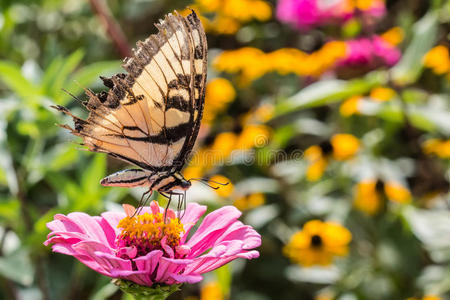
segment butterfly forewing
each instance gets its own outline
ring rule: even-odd
[[[108,92],[96,93],[86,90],[89,99],[85,105],[90,112],[88,119],[84,120],[72,115],[68,110],[60,106],[55,107],[74,118],[75,127],[71,128],[64,124],[74,134],[82,137],[85,145],[92,151],[103,152],[138,166],[155,174],[172,170],[181,170],[194,145],[198,132],[203,109],[207,59],[207,47],[205,33],[194,11],[185,18],[177,14],[170,14],[157,25],[158,33],[137,44],[133,57],[125,59],[123,67],[129,74],[118,74],[110,78],[102,78],[105,85],[110,88]],[[136,171],[121,173],[109,181],[108,185],[119,184],[126,187],[126,180],[132,181],[134,187],[140,178],[133,179],[133,174],[141,178],[143,173]]]

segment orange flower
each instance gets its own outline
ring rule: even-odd
[[[284,247],[283,251],[286,256],[294,262],[304,266],[320,265],[324,266],[329,265],[332,263],[334,257],[347,255],[348,251],[348,245],[352,238],[350,231],[344,227],[336,223],[330,222],[323,222],[319,220],[313,220],[306,223],[301,231],[299,231],[292,236],[288,244]]]
[[[251,194],[241,197],[240,197],[234,201],[233,205],[240,210],[243,211],[252,209],[262,205],[265,203],[265,198],[264,194],[260,193],[253,193],[255,194]]]
[[[382,204],[379,192],[380,192],[377,185],[377,181],[373,180],[366,180],[358,183],[356,187],[356,191],[355,195],[354,204],[356,208],[370,215],[375,215],[380,209]]]
[[[440,45],[431,49],[424,57],[423,62],[424,66],[432,69],[434,73],[439,75],[447,73],[450,71],[450,61],[449,52],[448,48],[442,45]]]
[[[404,30],[399,27],[393,27],[381,35],[380,37],[388,43],[394,46],[398,45],[399,44],[403,41],[404,37]]]
[[[355,95],[347,99],[341,104],[340,109],[340,114],[345,117],[348,117],[355,114],[359,114],[359,110],[358,107],[359,103],[362,98],[363,97],[359,95]]]
[[[200,300],[220,300],[224,299],[224,296],[222,290],[220,286],[217,282],[213,281],[215,282],[209,282],[202,286],[200,293]]]
[[[424,297],[420,298],[410,297],[412,298],[408,298],[405,300],[442,300],[442,298],[438,296],[432,295],[425,295]]]
[[[330,141],[332,146],[333,152],[333,157],[337,160],[346,160],[352,158],[356,153],[359,150],[360,144],[359,140],[351,134],[335,134]]]
[[[450,140],[434,139],[428,139],[422,146],[425,153],[429,154],[433,154],[441,158],[447,159],[450,158]]]
[[[327,166],[328,166],[328,160],[325,158],[321,157],[309,165],[306,172],[306,179],[309,181],[316,181],[320,179],[325,171]]]
[[[225,109],[227,105],[235,99],[236,93],[234,88],[231,83],[227,79],[221,78],[216,78],[210,81],[209,81],[206,87],[204,116],[203,117],[204,122],[209,123],[213,121],[217,114]]]
[[[390,181],[386,183],[384,188],[387,198],[391,201],[404,204],[405,203],[409,203],[411,200],[411,194],[409,190],[403,186],[396,182]]]
[[[218,186],[219,188],[214,190],[220,197],[224,197],[224,198],[228,197],[232,194],[234,190],[234,186],[228,178],[224,176],[220,175],[215,175],[210,178],[211,181],[215,181],[224,184],[229,183],[226,185],[216,185],[212,183],[213,186]]]
[[[381,102],[390,100],[395,97],[396,93],[393,89],[379,86],[381,87],[379,87],[373,88],[370,93],[370,98],[371,98],[375,101]]]

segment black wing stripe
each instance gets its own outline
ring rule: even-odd
[[[166,128],[165,132],[163,131],[156,135],[151,135],[143,137],[136,137],[125,135],[120,135],[112,134],[110,135],[119,138],[124,138],[130,140],[143,142],[148,143],[165,145],[163,144],[170,144],[174,143],[178,141],[182,138],[186,136],[186,131],[192,126],[190,122],[186,122],[188,123],[183,123],[173,127]],[[129,127],[128,126],[128,130],[140,130],[139,128]]]
[[[167,98],[166,111],[172,108],[176,109],[183,112],[188,112],[190,108],[189,102],[188,102],[181,96],[175,96]]]

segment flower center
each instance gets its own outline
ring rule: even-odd
[[[136,249],[136,251],[130,257],[130,253],[125,253],[129,258],[133,258],[137,256],[142,256],[156,249],[167,251],[167,246],[174,249],[179,245],[180,239],[180,234],[185,232],[183,226],[179,219],[175,217],[171,218],[167,217],[165,222],[163,213],[144,213],[144,214],[132,216],[133,217],[127,216],[120,221],[117,227],[122,230],[118,236],[116,241],[119,249],[125,248]],[[117,255],[123,256],[122,252]]]
[[[313,235],[311,238],[311,243],[312,247],[318,247],[322,246],[323,242],[321,237],[318,235]]]

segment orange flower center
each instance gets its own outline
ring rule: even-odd
[[[164,247],[168,246],[174,250],[179,245],[181,233],[185,233],[183,226],[178,218],[167,218],[165,222],[163,213],[144,213],[144,214],[132,216],[133,217],[127,216],[120,221],[117,227],[122,230],[117,239],[118,248],[123,248],[130,247],[137,250],[137,252],[131,256],[143,256],[155,249],[166,250]],[[130,256],[128,252],[126,256]]]

